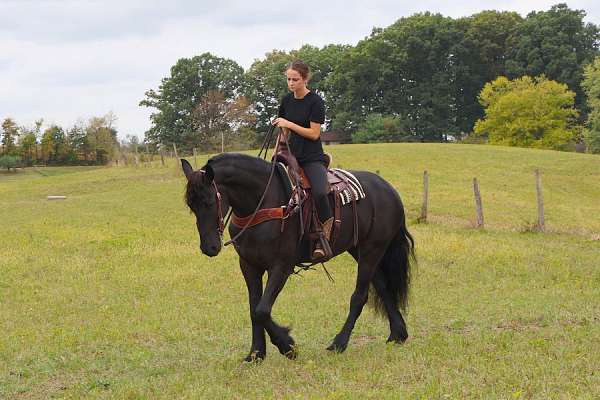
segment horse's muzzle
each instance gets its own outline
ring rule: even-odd
[[[219,254],[221,247],[220,245],[211,245],[204,247],[200,244],[200,249],[202,253],[210,257],[213,257]]]

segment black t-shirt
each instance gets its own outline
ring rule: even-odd
[[[282,100],[279,108],[278,117],[282,117],[298,125],[306,128],[310,128],[310,121],[323,124],[325,119],[325,110],[323,98],[311,91],[301,99],[295,99],[293,92],[289,92]],[[320,138],[316,140],[310,140],[292,131],[289,140],[289,148],[300,164],[313,161],[317,161],[326,162],[326,157],[324,154]]]

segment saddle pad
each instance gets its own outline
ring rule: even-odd
[[[338,186],[339,190],[337,190],[341,200],[342,205],[345,205],[353,201],[358,201],[366,197],[366,194],[363,189],[359,181],[351,172],[339,168],[335,168],[330,170],[344,175],[347,179],[347,183],[348,183],[346,187],[339,187],[340,183],[335,185]]]
[[[338,168],[328,169],[328,177],[333,191],[338,193],[342,205],[346,205],[354,200],[357,201],[366,197],[366,195],[359,181],[351,172]],[[283,163],[279,162],[277,164],[277,172],[284,186],[286,194],[286,198],[290,196],[294,186],[289,176],[289,171]],[[346,178],[347,184],[338,176],[341,174]]]

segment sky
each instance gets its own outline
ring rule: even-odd
[[[374,27],[386,28],[400,18],[427,11],[455,18],[471,15],[484,10],[515,11],[524,16],[533,11],[544,11],[560,1],[523,0],[515,1],[487,0],[484,6],[479,2],[460,0],[449,2],[426,0],[408,2],[396,0],[293,1],[181,0],[160,1],[150,0],[90,0],[0,0],[0,120],[10,116],[20,125],[31,125],[42,117],[46,126],[53,123],[68,128],[78,121],[112,112],[118,117],[116,124],[121,140],[127,135],[137,135],[141,140],[151,124],[149,117],[152,109],[138,106],[147,90],[156,88],[179,58],[188,58],[208,52],[216,56],[232,59],[247,70],[253,62],[274,49],[289,51],[307,44],[320,47],[333,43],[354,45],[369,35]],[[567,1],[569,8],[586,10],[586,21],[600,25],[600,0]]]

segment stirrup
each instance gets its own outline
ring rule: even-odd
[[[323,262],[328,260],[332,258],[332,251],[328,241],[322,235],[318,240],[312,253],[311,258],[312,262]]]

